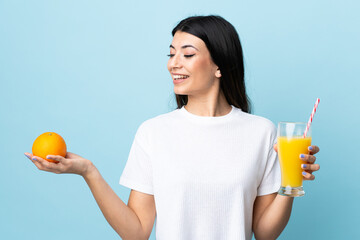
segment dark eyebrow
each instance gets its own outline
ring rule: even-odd
[[[190,47],[191,47],[197,50],[198,52],[199,50],[197,48],[192,45],[184,45],[180,48],[184,49]],[[171,45],[170,44],[170,48],[176,49],[175,48],[175,47]]]

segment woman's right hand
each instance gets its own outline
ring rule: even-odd
[[[26,152],[25,154],[36,166],[40,170],[56,173],[58,174],[63,173],[71,173],[80,175],[84,177],[87,175],[93,166],[90,160],[85,159],[78,155],[70,152],[67,152],[66,156],[64,157],[57,155],[48,155],[47,158],[49,159],[59,161],[57,163],[50,162],[40,157],[31,154]]]

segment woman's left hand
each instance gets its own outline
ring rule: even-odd
[[[314,180],[315,178],[316,177],[312,174],[314,171],[318,171],[320,169],[320,165],[318,164],[314,164],[315,160],[316,162],[316,157],[313,155],[319,152],[320,150],[318,146],[313,145],[308,147],[308,154],[300,154],[299,158],[304,161],[304,164],[301,165],[301,168],[304,169],[303,174],[303,179],[306,180]],[[274,149],[276,152],[278,151],[277,144],[274,145]]]

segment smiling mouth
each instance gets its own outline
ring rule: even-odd
[[[175,80],[186,79],[190,76],[186,75],[173,75],[173,79]]]

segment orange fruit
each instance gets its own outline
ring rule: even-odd
[[[32,147],[32,151],[33,155],[40,157],[50,162],[58,163],[58,161],[49,159],[45,159],[47,155],[59,155],[65,157],[67,152],[66,144],[63,138],[58,134],[54,132],[46,132],[38,136],[34,142]]]

